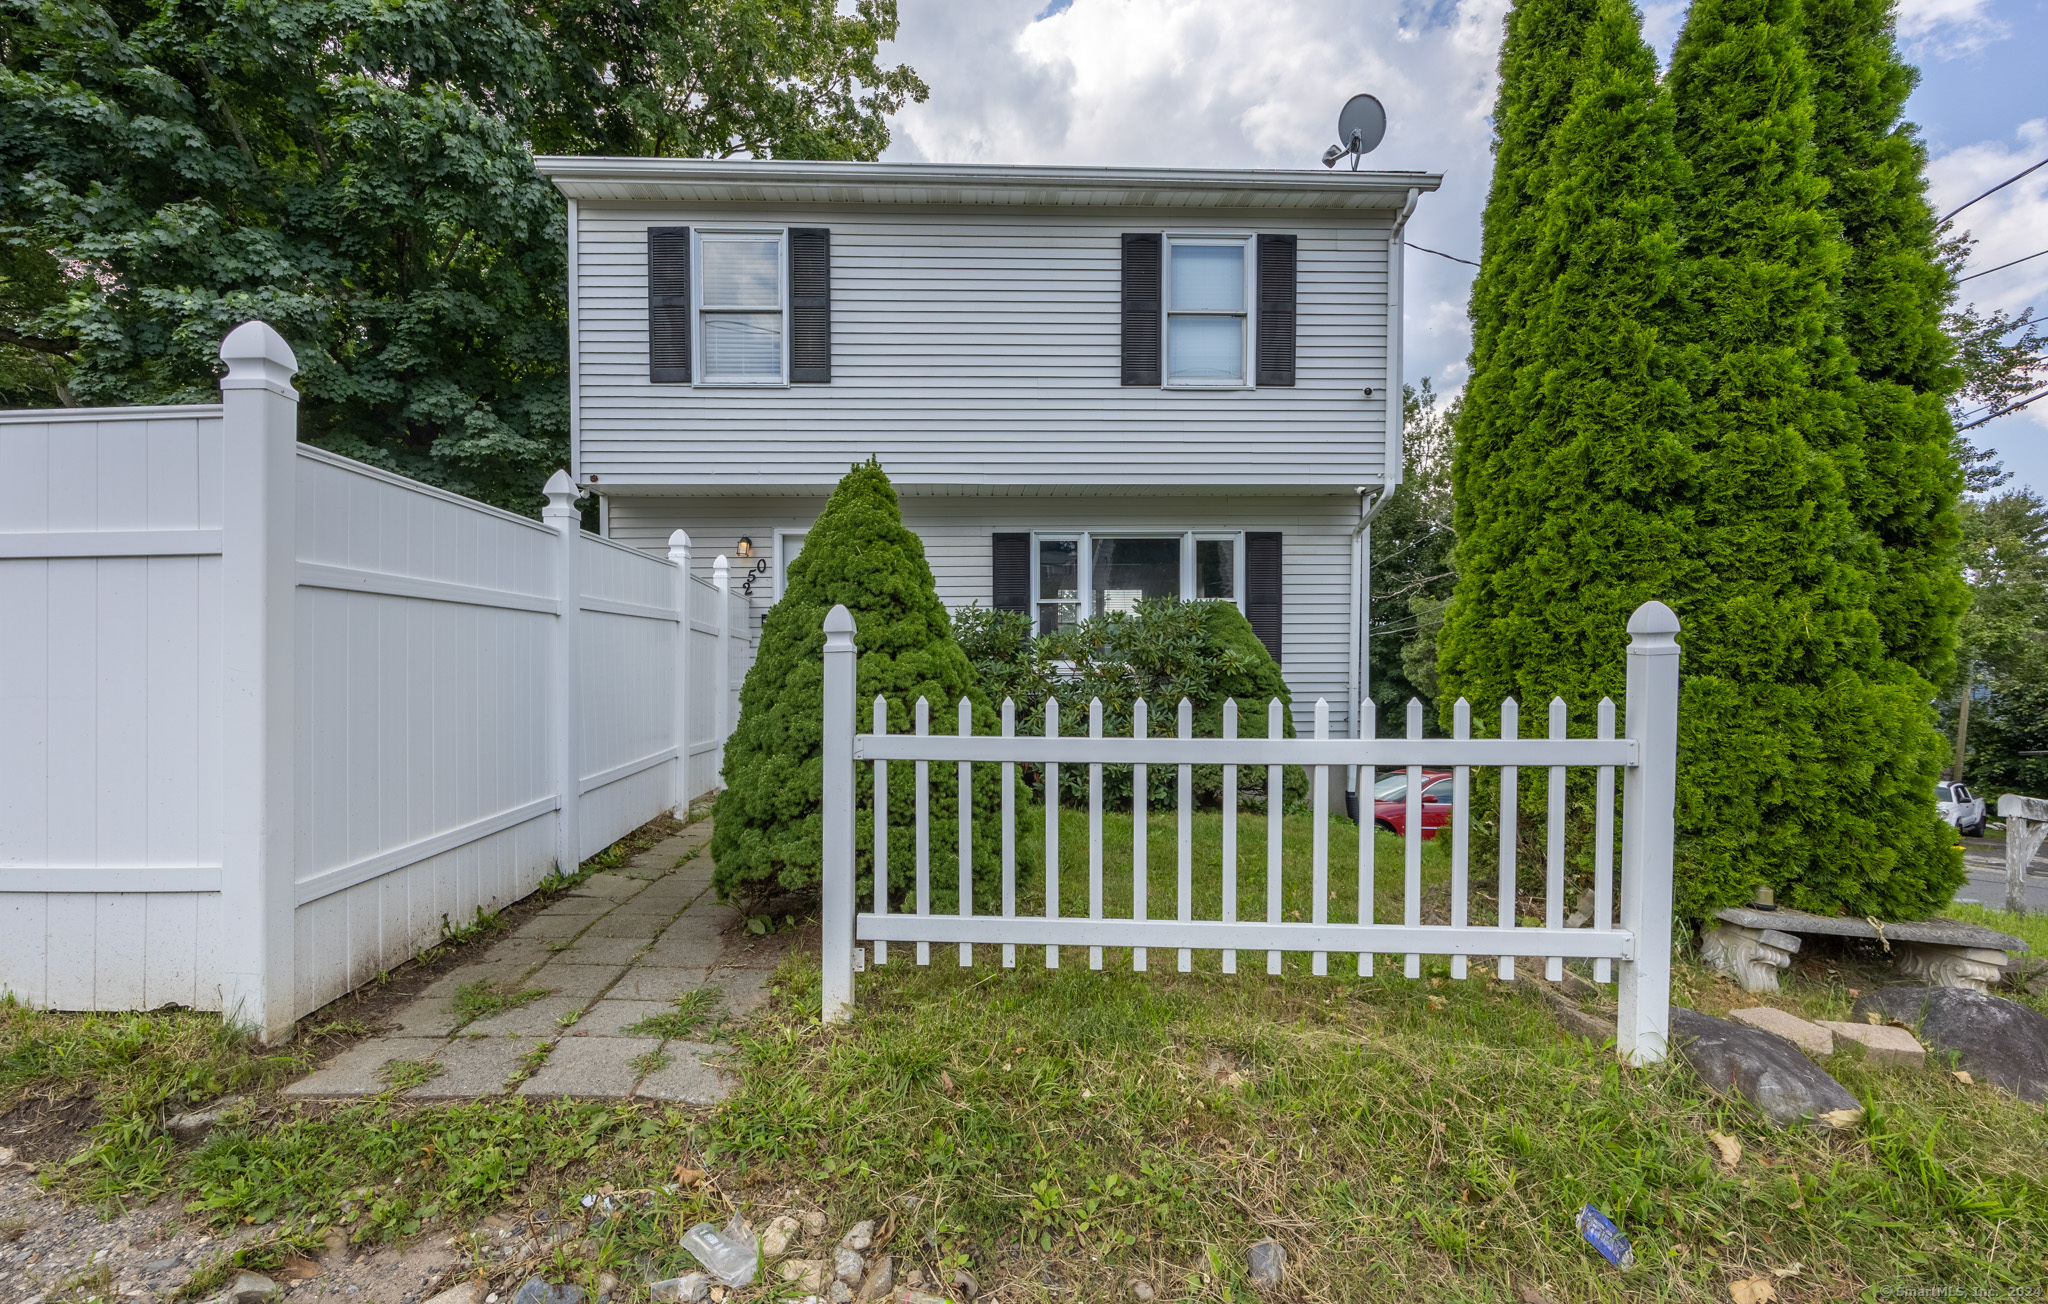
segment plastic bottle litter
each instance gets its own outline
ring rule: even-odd
[[[1631,1269],[1636,1264],[1630,1242],[1604,1214],[1589,1204],[1583,1207],[1576,1219],[1576,1225],[1584,1239],[1595,1248],[1613,1265],[1623,1270]]]
[[[724,1284],[730,1287],[750,1285],[758,1268],[759,1259],[756,1245],[751,1237],[742,1238],[732,1234],[733,1228],[721,1232],[707,1223],[700,1223],[687,1230],[680,1239],[680,1245],[694,1256]]]

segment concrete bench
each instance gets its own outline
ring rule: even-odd
[[[1702,958],[1711,966],[1731,975],[1748,992],[1777,992],[1779,970],[1790,966],[1792,954],[1801,949],[1801,934],[1879,939],[1892,951],[1903,974],[1924,978],[1928,985],[1969,988],[1983,993],[1999,980],[2009,952],[2027,950],[2024,940],[1983,926],[1944,919],[1877,923],[1845,916],[1822,916],[1785,908],[1769,911],[1734,906],[1717,912],[1720,923],[1702,937]]]

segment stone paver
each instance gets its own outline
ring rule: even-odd
[[[566,950],[549,957],[559,958],[568,963],[594,965],[628,965],[636,959],[647,945],[646,941],[630,938],[585,937]]]
[[[710,971],[708,965],[689,968],[658,967],[644,962],[631,968],[606,992],[606,999],[649,1001],[666,1004],[681,993],[708,985]]]
[[[664,1048],[667,1065],[650,1073],[638,1084],[634,1094],[638,1098],[701,1105],[717,1104],[729,1096],[735,1084],[731,1075],[707,1060],[729,1054],[734,1048],[722,1045],[671,1041]]]
[[[391,1060],[432,1060],[442,1072],[406,1094],[408,1099],[461,1099],[500,1093],[539,1049],[548,1057],[516,1090],[528,1096],[639,1097],[688,1104],[713,1104],[729,1095],[734,1078],[707,1058],[729,1053],[729,1047],[632,1035],[624,1030],[673,1009],[679,995],[709,986],[721,989],[723,1011],[743,1018],[765,1003],[768,979],[787,942],[746,935],[738,912],[718,903],[710,888],[714,867],[703,851],[711,830],[703,820],[617,869],[598,874],[494,944],[479,960],[444,974],[394,1017],[384,1035],[354,1047],[286,1092],[303,1097],[357,1097],[391,1090],[380,1070]],[[545,989],[547,996],[458,1028],[453,1001],[459,988],[478,981],[507,992]]]
[[[655,1000],[621,1000],[608,998],[597,1002],[577,1023],[577,1030],[593,1037],[611,1037],[629,1035],[626,1030],[646,1019],[670,1012],[674,1009],[673,1001]]]
[[[441,1073],[404,1094],[408,1100],[461,1099],[501,1093],[507,1078],[520,1067],[521,1058],[532,1050],[532,1042],[524,1044],[507,1038],[486,1036],[476,1038],[460,1037],[445,1046],[434,1059]]]
[[[597,997],[627,970],[624,964],[580,964],[565,956],[551,961],[534,972],[527,981],[533,986],[546,989],[558,996],[581,996],[589,1000]]]
[[[390,1089],[380,1070],[394,1060],[425,1060],[435,1057],[447,1044],[443,1038],[379,1037],[352,1047],[315,1073],[284,1088],[285,1095],[313,1097],[375,1095]]]
[[[667,915],[646,915],[615,913],[599,918],[586,935],[591,938],[632,938],[651,941],[661,933],[670,921]]]
[[[623,1098],[629,1096],[642,1075],[643,1058],[662,1047],[659,1038],[605,1037],[560,1039],[546,1063],[518,1088],[518,1094],[531,1097],[570,1096]]]
[[[1838,1021],[1820,1021],[1839,1040],[1857,1043],[1863,1047],[1869,1063],[1873,1065],[1918,1068],[1925,1067],[1925,1048],[1910,1030],[1890,1026]]]
[[[588,1003],[588,997],[571,995],[554,995],[467,1025],[461,1030],[464,1036],[488,1036],[551,1037],[565,1025],[559,1021],[569,1015],[579,1013]]]
[[[1769,1007],[1730,1010],[1728,1017],[1731,1021],[1781,1036],[1809,1054],[1826,1058],[1834,1053],[1834,1037],[1829,1026],[1817,1025],[1784,1011]]]

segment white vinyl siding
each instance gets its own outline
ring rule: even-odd
[[[1192,530],[1198,539],[1265,530],[1283,531],[1283,671],[1295,698],[1298,727],[1312,729],[1315,698],[1329,699],[1333,732],[1347,736],[1351,601],[1351,532],[1357,521],[1357,495],[1211,495],[948,497],[907,495],[901,500],[905,523],[921,537],[940,597],[950,609],[992,601],[991,535],[1011,531],[1076,536],[1084,529],[1103,535],[1172,534]],[[613,538],[663,554],[671,530],[689,531],[695,572],[708,579],[716,555],[732,556],[737,538],[751,535],[759,559],[766,541],[804,532],[825,506],[825,494],[670,498],[620,496],[611,503]],[[768,585],[756,584],[747,639],[757,641],[762,618],[774,602]],[[782,559],[770,558],[779,573]]]
[[[1232,216],[1231,228],[1298,235],[1298,379],[1295,388],[1150,388],[1121,386],[1121,232],[1191,230],[1186,210],[968,211],[858,206],[729,207],[585,201],[578,204],[578,472],[601,488],[689,484],[696,493],[828,486],[872,452],[902,488],[1102,487],[1141,493],[1212,486],[1341,492],[1384,481],[1389,353],[1386,324],[1388,213],[1274,209]],[[648,383],[646,231],[650,225],[733,226],[825,226],[832,231],[832,384],[781,389],[659,386]]]

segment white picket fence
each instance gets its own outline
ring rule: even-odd
[[[153,1008],[167,1002],[223,1011],[276,1039],[300,1017],[437,942],[443,931],[526,895],[555,865],[572,866],[656,815],[714,789],[746,659],[746,608],[718,563],[716,584],[690,576],[687,537],[677,532],[664,559],[582,532],[566,474],[551,479],[541,524],[297,443],[296,359],[270,327],[250,322],[227,337],[221,405],[0,413],[0,706],[0,987],[35,1005],[63,1009]]]
[[[1327,702],[1316,703],[1314,737],[1284,739],[1279,701],[1269,703],[1267,737],[1238,738],[1236,702],[1226,703],[1222,739],[1194,739],[1190,703],[1179,703],[1177,738],[1148,738],[1140,702],[1131,738],[1103,737],[1101,702],[1092,703],[1086,737],[1062,734],[1057,702],[1048,703],[1042,736],[1019,736],[1013,703],[1003,703],[1001,736],[972,736],[968,702],[959,703],[956,734],[930,734],[928,703],[918,701],[914,734],[888,734],[884,702],[873,703],[873,733],[856,733],[854,620],[843,606],[827,615],[824,680],[823,949],[825,1018],[844,1019],[853,1006],[857,942],[872,942],[876,963],[887,963],[889,943],[915,943],[917,964],[928,963],[932,943],[958,943],[959,964],[972,965],[975,945],[1000,946],[1003,967],[1016,965],[1018,946],[1043,946],[1046,967],[1058,966],[1061,947],[1087,947],[1091,968],[1102,968],[1105,948],[1130,948],[1134,969],[1145,969],[1149,948],[1173,949],[1185,973],[1196,950],[1220,951],[1222,972],[1235,973],[1237,951],[1265,951],[1268,973],[1279,973],[1284,952],[1310,952],[1313,974],[1326,974],[1330,953],[1356,954],[1359,975],[1372,975],[1375,954],[1404,954],[1406,977],[1419,977],[1422,955],[1448,955],[1453,978],[1467,977],[1469,956],[1498,956],[1498,976],[1512,980],[1515,957],[1541,957],[1554,981],[1567,958],[1590,959],[1603,983],[1619,968],[1618,1050],[1634,1063],[1662,1060],[1668,1040],[1679,622],[1668,606],[1651,601],[1628,622],[1626,730],[1617,738],[1614,703],[1598,704],[1595,738],[1570,738],[1565,703],[1550,703],[1547,738],[1521,738],[1516,702],[1502,704],[1500,738],[1472,738],[1469,704],[1457,702],[1452,739],[1424,739],[1420,702],[1408,703],[1405,738],[1331,739]],[[1331,767],[1361,766],[1358,791],[1370,794],[1377,769],[1403,768],[1407,774],[1402,921],[1374,920],[1375,851],[1368,809],[1359,843],[1357,922],[1330,921],[1328,799]],[[1280,792],[1284,766],[1311,770],[1311,919],[1292,923],[1282,919],[1282,819],[1266,819],[1265,918],[1243,920],[1238,899],[1238,769],[1266,766],[1266,793]],[[1089,899],[1086,917],[1062,913],[1057,802],[1045,803],[1044,916],[1017,915],[1017,768],[1021,762],[1043,767],[1046,793],[1056,792],[1060,765],[1089,766]],[[1566,774],[1571,767],[1596,770],[1595,907],[1591,928],[1565,928]],[[1498,924],[1476,925],[1469,919],[1470,771],[1489,765],[1501,770]],[[1545,917],[1542,927],[1520,927],[1516,914],[1517,771],[1533,766],[1547,770]],[[1178,875],[1174,918],[1149,917],[1145,769],[1156,764],[1178,767]],[[1104,918],[1103,766],[1133,766],[1133,918]],[[1425,768],[1452,771],[1450,923],[1422,924],[1422,775]],[[1192,768],[1222,766],[1221,919],[1194,919]],[[973,913],[971,772],[976,764],[1000,765],[1002,913]],[[958,794],[958,914],[931,914],[928,782],[933,765],[955,766]],[[889,909],[887,768],[891,761],[915,765],[914,914]],[[855,765],[874,765],[874,869],[871,910],[856,912]],[[1615,926],[1614,778],[1622,775],[1619,926]]]

